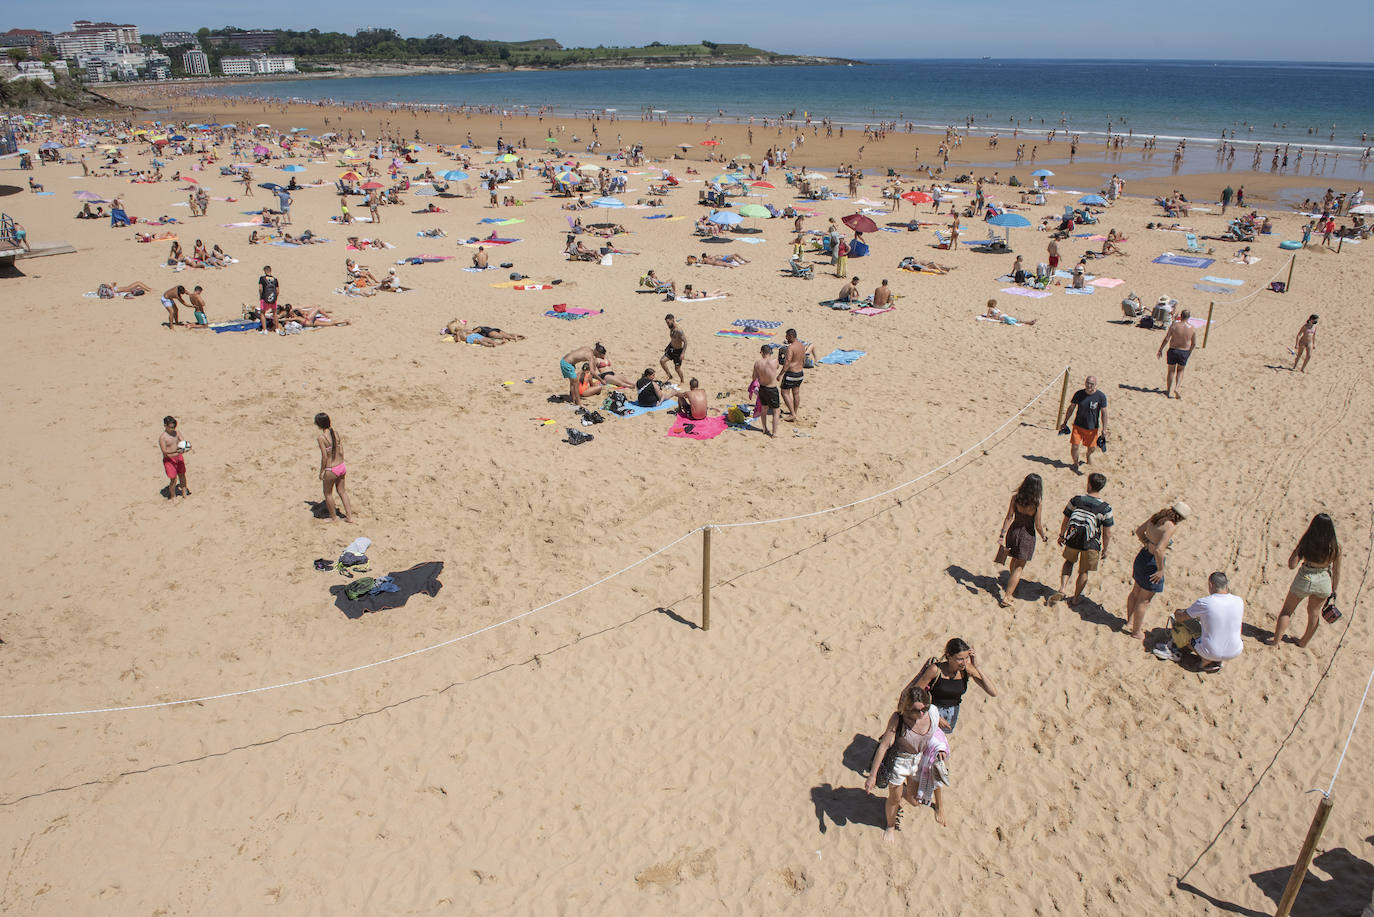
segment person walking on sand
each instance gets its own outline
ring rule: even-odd
[[[1135,640],[1143,641],[1144,615],[1153,597],[1164,591],[1165,558],[1177,526],[1191,514],[1187,503],[1179,501],[1158,511],[1134,531],[1142,546],[1133,561],[1132,579],[1133,584],[1126,603],[1127,618],[1126,627],[1129,634]]]
[[[946,642],[943,658],[931,657],[904,691],[914,686],[930,692],[933,708],[941,730],[947,735],[953,732],[958,720],[962,700],[970,681],[977,683],[989,697],[997,697],[996,689],[977,664],[976,655],[971,647],[963,640],[956,637]]]
[[[1095,472],[1088,476],[1086,494],[1074,496],[1065,507],[1058,536],[1058,544],[1063,547],[1063,563],[1059,589],[1048,599],[1051,606],[1065,599],[1070,576],[1078,565],[1078,573],[1073,594],[1068,600],[1071,606],[1081,599],[1090,572],[1096,570],[1108,552],[1114,520],[1112,507],[1098,496],[1108,482],[1105,475]]]
[[[804,370],[807,346],[799,340],[795,329],[788,329],[785,336],[787,342],[784,349],[782,384],[781,397],[787,414],[794,423],[798,418],[800,395],[800,389],[804,380]]]
[[[1091,456],[1100,446],[1104,447],[1108,437],[1107,422],[1107,398],[1098,388],[1098,379],[1090,374],[1085,380],[1084,387],[1074,394],[1060,426],[1060,433],[1070,432],[1071,456],[1074,470],[1080,474],[1080,447],[1087,447],[1086,460],[1091,466]]]
[[[672,367],[676,369],[679,381],[685,381],[682,367],[687,341],[685,333],[677,323],[674,314],[666,314],[664,320],[670,334],[670,339],[664,351],[660,364],[665,373],[665,378],[671,381],[672,373]]]
[[[778,424],[778,416],[781,400],[778,384],[783,370],[773,355],[773,345],[765,344],[760,347],[760,355],[753,365],[752,372],[753,384],[757,384],[762,432],[771,437],[776,435]],[[770,417],[772,421],[772,430],[768,429]]]
[[[1297,334],[1294,347],[1294,362],[1291,370],[1305,372],[1306,368],[1315,348],[1315,338],[1319,316],[1313,313],[1307,320]],[[1298,366],[1300,360],[1302,367]]]
[[[347,472],[341,438],[333,428],[328,414],[322,412],[315,415],[314,422],[318,429],[317,444],[320,449],[321,461],[318,478],[323,482],[323,493],[325,506],[331,521],[342,518],[349,523],[355,522],[349,498],[346,491],[345,480]],[[340,518],[334,500],[336,490],[345,514]]]
[[[1049,268],[1051,275],[1058,268],[1060,261],[1060,252],[1057,240],[1051,238],[1047,245],[1047,259]]]
[[[1221,213],[1223,216],[1231,203],[1234,193],[1232,188],[1228,185],[1221,191],[1220,201],[1222,206]]]
[[[1187,363],[1195,347],[1196,339],[1196,329],[1190,324],[1191,312],[1185,309],[1171,323],[1157,351],[1157,359],[1164,357],[1167,348],[1166,399],[1171,397],[1181,400],[1181,383]]]
[[[1305,597],[1307,601],[1307,624],[1302,637],[1297,641],[1298,647],[1306,647],[1316,632],[1323,603],[1334,603],[1341,573],[1341,552],[1332,517],[1325,513],[1320,513],[1313,518],[1288,559],[1289,568],[1298,570],[1279,613],[1273,634],[1266,642],[1275,647],[1281,645],[1296,607]]]
[[[945,827],[947,822],[939,787],[949,782],[945,762],[949,754],[948,742],[938,723],[938,714],[934,713],[929,692],[914,685],[903,692],[896,711],[891,715],[875,753],[865,785],[865,792],[873,792],[890,749],[895,749],[888,779],[888,793],[885,808],[886,822],[885,841],[894,843],[901,809],[904,801],[915,805],[932,805],[938,823]]]
[[[191,495],[187,482],[184,454],[192,449],[190,444],[180,438],[176,419],[169,415],[164,417],[164,428],[159,437],[159,445],[164,471],[169,479],[168,492],[168,499],[173,501],[178,495],[187,496]]]
[[[1010,571],[1006,587],[998,602],[1002,608],[1010,607],[1025,566],[1033,558],[1037,532],[1042,542],[1049,540],[1042,521],[1043,483],[1040,475],[1032,473],[1027,475],[1011,497],[1001,529],[996,557],[997,564],[1009,562]]]

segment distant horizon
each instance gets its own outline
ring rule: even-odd
[[[326,16],[310,4],[284,8],[278,3],[250,0],[203,14],[220,22],[185,25],[190,12],[150,0],[126,0],[99,8],[88,1],[51,0],[43,4],[11,12],[7,26],[65,32],[77,18],[133,23],[143,34],[225,27],[308,30],[327,17],[329,30],[350,34],[365,28],[392,28],[404,37],[468,35],[483,41],[518,41],[549,37],[568,47],[641,46],[657,41],[669,44],[696,44],[703,40],[743,43],[781,53],[869,60],[975,60],[987,55],[995,59],[1079,60],[1078,49],[1118,55],[1111,59],[1145,61],[1144,52],[1168,47],[1171,61],[1334,63],[1374,64],[1374,7],[1365,1],[1339,0],[1301,10],[1301,28],[1291,29],[1283,23],[1291,8],[1272,0],[1214,0],[1206,5],[1182,0],[1162,0],[1148,7],[1106,7],[1086,13],[1078,0],[1042,0],[1031,10],[1018,0],[985,0],[975,10],[982,28],[970,28],[968,9],[936,7],[913,15],[907,5],[888,0],[870,0],[842,10],[817,0],[743,6],[728,0],[698,0],[689,8],[665,7],[647,21],[641,5],[630,0],[598,0],[585,17],[568,16],[566,4],[542,0],[529,0],[519,9],[522,23],[548,23],[552,28],[530,27],[527,35],[506,37],[514,30],[509,10],[484,6],[461,12],[430,5],[382,10],[363,0],[333,0]],[[913,59],[890,54],[898,48],[940,49],[943,54]],[[999,47],[1039,52],[1030,58],[998,55]],[[1034,28],[1034,37],[1014,38],[1017,28]],[[1244,48],[1245,57],[1225,57],[1231,49]],[[1005,30],[1007,40],[988,30]]]

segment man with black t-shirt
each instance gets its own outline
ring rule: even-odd
[[[1074,470],[1080,473],[1080,446],[1087,447],[1086,461],[1091,465],[1091,455],[1100,447],[1104,449],[1107,437],[1107,398],[1098,388],[1097,377],[1090,375],[1085,380],[1084,388],[1075,393],[1060,427],[1061,432],[1070,432],[1071,454]]]
[[[1068,582],[1076,564],[1079,570],[1070,604],[1077,602],[1082,596],[1089,572],[1098,569],[1100,560],[1106,557],[1111,538],[1111,529],[1114,524],[1112,507],[1099,497],[1107,482],[1105,475],[1095,472],[1088,476],[1087,494],[1074,496],[1065,507],[1057,542],[1064,547],[1060,588],[1049,598],[1049,604],[1053,605],[1065,599]]]
[[[259,334],[268,334],[268,318],[270,312],[274,324],[279,292],[279,280],[274,277],[270,266],[264,266],[262,275],[259,279],[259,308],[261,326]]]

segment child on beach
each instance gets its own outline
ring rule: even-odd
[[[172,500],[179,496],[187,496],[191,495],[187,482],[184,454],[191,449],[190,443],[181,439],[175,418],[169,415],[164,417],[164,428],[159,437],[159,444],[164,470],[169,480],[168,491],[168,499]]]

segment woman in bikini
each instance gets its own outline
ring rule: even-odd
[[[1133,585],[1127,600],[1127,626],[1129,635],[1134,639],[1143,641],[1143,618],[1152,598],[1164,590],[1165,557],[1177,525],[1189,515],[1190,510],[1186,503],[1178,501],[1154,514],[1134,532],[1142,545],[1133,562]]]
[[[956,637],[947,641],[943,658],[932,657],[905,690],[909,690],[914,686],[930,692],[933,708],[937,713],[941,730],[947,734],[953,731],[958,720],[961,702],[971,680],[976,683],[991,697],[996,697],[996,689],[977,665],[975,653],[965,641]]]
[[[1010,559],[1010,572],[1006,587],[998,601],[1001,607],[1010,607],[1025,566],[1034,557],[1036,533],[1047,543],[1048,537],[1043,524],[1041,509],[1044,482],[1038,474],[1031,473],[1027,475],[1011,498],[1002,524],[996,560],[1000,565]]]
[[[1279,613],[1273,634],[1267,642],[1276,647],[1280,645],[1289,626],[1292,615],[1304,597],[1307,601],[1307,623],[1303,636],[1297,641],[1298,647],[1306,647],[1316,631],[1323,604],[1329,599],[1334,600],[1341,573],[1341,552],[1332,517],[1322,512],[1313,518],[1288,559],[1288,567],[1298,570]]]
[[[287,309],[289,318],[299,322],[304,326],[315,327],[345,326],[351,324],[350,320],[344,319],[335,319],[332,313],[317,306],[307,306],[303,309],[294,307],[288,304]]]
[[[595,396],[601,393],[605,387],[593,373],[590,363],[582,363],[576,380],[580,397],[586,397]]]
[[[324,502],[331,521],[340,518],[349,523],[354,522],[350,501],[345,488],[346,467],[341,438],[332,427],[328,414],[322,412],[315,415],[314,422],[319,431],[317,441],[321,456],[319,478],[323,483]],[[333,497],[335,490],[343,504],[344,516],[339,516]]]
[[[896,754],[892,769],[885,808],[886,818],[885,841],[894,842],[902,803],[907,802],[917,805],[924,804],[920,797],[921,771],[929,770],[924,761],[929,757],[942,762],[948,755],[947,742],[934,715],[929,692],[914,685],[904,690],[898,704],[898,710],[891,715],[874,755],[865,787],[866,792],[873,793],[879,769],[889,749],[896,745]],[[932,802],[937,821],[942,825],[947,824],[938,785],[934,790]]]

